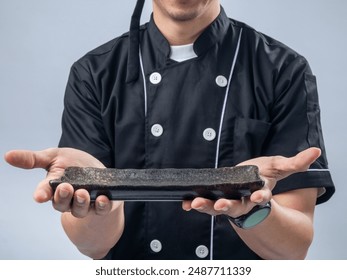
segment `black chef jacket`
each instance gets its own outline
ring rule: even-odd
[[[320,123],[320,112],[315,79],[305,58],[279,42],[242,23],[228,18],[222,9],[220,15],[201,35],[194,44],[195,58],[179,63],[170,59],[170,46],[152,20],[140,28],[140,49],[141,69],[138,80],[130,82],[126,81],[129,35],[125,34],[88,53],[73,65],[66,90],[60,147],[73,147],[89,152],[104,163],[107,167],[120,168],[210,168],[232,166],[254,157],[275,155],[292,156],[309,147],[318,147],[322,149],[322,155],[310,168],[309,172],[299,173],[279,182],[273,191],[274,194],[300,188],[315,187],[325,188],[325,193],[317,199],[317,204],[328,200],[335,190],[328,168]],[[208,215],[194,211],[186,212],[181,209],[181,202],[125,202],[125,230],[120,240],[105,258],[122,259],[255,259],[260,258],[246,246],[223,216],[212,218]]]

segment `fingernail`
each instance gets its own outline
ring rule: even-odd
[[[76,199],[79,204],[83,204],[85,201],[85,199],[83,197],[77,196]]]
[[[222,208],[215,208],[216,211],[226,212],[229,211],[229,207],[226,206]]]
[[[69,192],[63,189],[59,191],[59,196],[62,198],[67,198],[69,194]]]
[[[102,201],[98,202],[98,207],[102,209],[104,209],[106,205],[106,203]]]

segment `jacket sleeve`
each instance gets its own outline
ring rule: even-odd
[[[320,117],[320,109],[316,83],[316,79],[311,70],[307,62],[303,57],[298,55],[295,59],[285,63],[275,76],[274,83],[274,100],[271,110],[271,127],[269,135],[264,148],[264,154],[269,155],[275,155],[292,156],[301,151],[309,147],[317,147],[321,149],[322,153],[320,157],[311,166],[307,172],[299,173],[293,175],[279,182],[274,190],[274,194],[298,188],[317,187],[324,189],[324,194],[318,198],[317,203],[321,203],[329,199],[334,192],[335,188],[329,171],[322,131]]]
[[[87,67],[77,61],[71,68],[64,99],[64,110],[62,118],[62,135],[59,143],[59,147],[69,147],[79,149],[89,153],[104,163],[105,166],[112,167],[112,149],[110,140],[105,130],[101,112],[101,97],[97,90],[92,78],[92,76],[89,72]]]

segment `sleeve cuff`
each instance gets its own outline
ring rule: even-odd
[[[325,192],[318,197],[316,203],[317,205],[323,203],[327,201],[331,198],[335,191],[335,187],[330,174],[329,170],[325,169],[309,169],[308,171],[300,173],[296,173],[278,182],[273,191],[274,195],[288,191],[305,188],[324,188]]]

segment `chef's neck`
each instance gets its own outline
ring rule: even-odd
[[[155,22],[157,26],[161,32],[172,46],[179,45],[184,45],[193,43],[205,29],[208,26],[216,19],[220,12],[220,5],[210,5],[210,7],[191,19],[185,20],[178,20],[164,12],[160,8],[155,5],[155,1],[153,1],[153,17]]]

